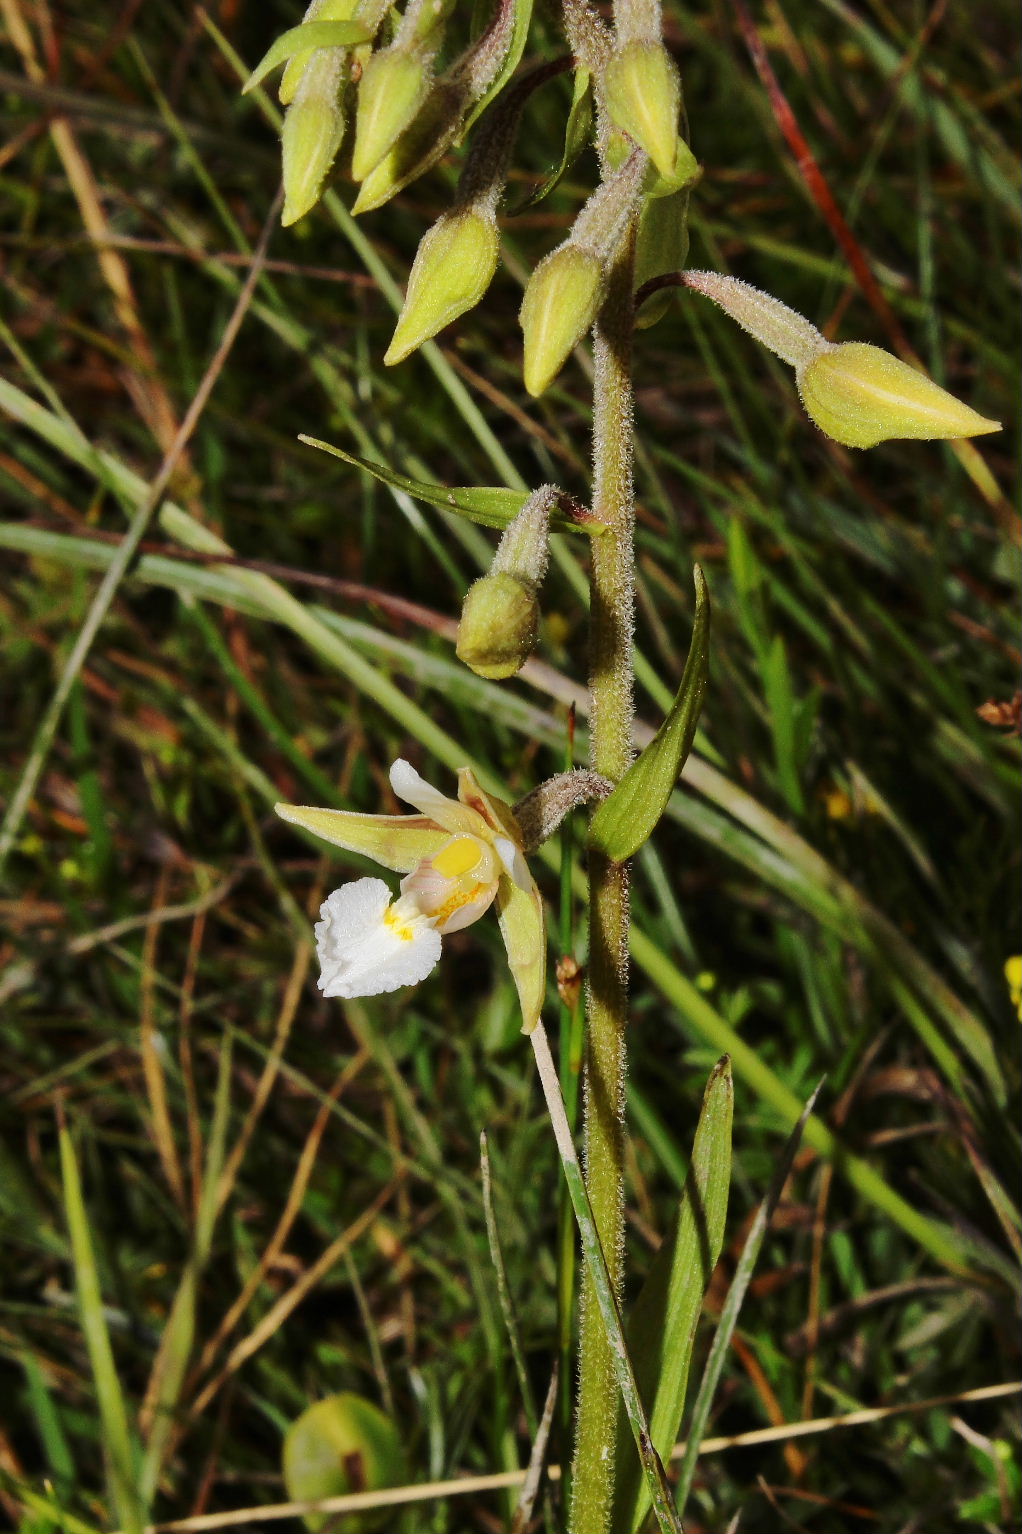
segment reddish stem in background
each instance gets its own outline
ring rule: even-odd
[[[915,354],[875,277],[863,251],[842,213],[775,74],[764,44],[745,0],[735,0],[735,8],[740,28],[761,81],[768,95],[775,120],[793,155],[802,178],[824,220],[843,252],[861,290],[880,320],[895,350],[907,361],[915,360]]]

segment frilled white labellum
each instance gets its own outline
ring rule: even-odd
[[[382,880],[367,877],[339,887],[322,904],[315,934],[321,970],[319,986],[326,996],[348,998],[380,994],[421,981],[432,971],[441,956],[441,939],[434,920],[424,915],[412,900],[391,901],[391,892]]]

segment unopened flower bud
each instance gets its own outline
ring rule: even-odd
[[[519,671],[535,645],[539,616],[538,592],[546,571],[549,554],[549,520],[560,495],[555,485],[544,485],[534,492],[504,532],[488,575],[475,582],[468,592],[463,607],[456,648],[459,658],[478,674],[489,679],[506,679]]]
[[[673,175],[677,155],[678,123],[681,104],[681,88],[676,66],[662,43],[635,39],[628,42],[611,57],[603,76],[603,93],[608,113],[613,123],[646,152],[664,177]]]
[[[866,343],[831,344],[809,321],[776,299],[735,278],[709,272],[685,272],[685,284],[711,298],[763,344],[795,368],[798,387],[806,411],[819,428],[842,445],[865,448],[893,439],[955,439],[1000,430],[1000,423],[982,417],[916,369],[882,349]]]
[[[538,626],[539,604],[533,585],[507,573],[491,573],[477,580],[469,589],[463,607],[456,645],[457,656],[477,674],[488,679],[507,679],[518,672],[534,648]]]
[[[296,222],[317,203],[324,181],[343,139],[345,120],[338,101],[345,50],[320,50],[307,65],[294,100],[285,115],[281,133],[283,181],[285,197],[281,224],[288,226]]]
[[[431,71],[418,52],[393,46],[371,56],[360,79],[352,163],[352,177],[360,183],[377,166],[418,113],[428,91]]]
[[[889,439],[946,439],[963,438],[999,430],[1000,423],[984,418],[922,373],[877,346],[852,342],[829,347],[798,371],[798,385],[804,408],[818,427],[833,439],[849,447],[867,448]]]
[[[526,288],[520,316],[524,340],[524,383],[533,398],[543,393],[559,372],[571,351],[590,329],[600,308],[607,280],[603,262],[591,251],[568,242],[552,252],[536,267]]]
[[[416,116],[364,179],[352,208],[353,214],[360,214],[382,206],[407,185],[435,164],[455,138],[461,124],[467,100],[464,89],[455,82],[440,80],[435,82]]]
[[[306,1409],[289,1427],[283,1443],[283,1477],[288,1496],[297,1501],[314,1501],[355,1492],[376,1491],[400,1485],[408,1472],[402,1432],[394,1419],[386,1415],[368,1399],[348,1392],[321,1399]],[[351,1534],[365,1534],[381,1525],[369,1513],[346,1519]],[[328,1515],[312,1514],[305,1517],[306,1528],[316,1534],[337,1522]]]
[[[484,206],[443,215],[422,238],[410,274],[405,300],[384,363],[391,366],[402,359],[480,301],[491,281],[497,265],[499,238],[493,211]]]

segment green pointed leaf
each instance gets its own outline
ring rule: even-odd
[[[448,487],[416,481],[384,466],[351,454],[340,448],[301,433],[299,440],[365,471],[381,482],[429,504],[463,516],[472,521],[491,528],[504,529],[519,514],[529,497],[528,493],[504,487]],[[594,535],[604,531],[605,524],[587,517],[577,520],[563,514],[553,513],[550,522],[551,530],[581,532]]]
[[[731,1172],[731,1141],[734,1093],[730,1058],[725,1055],[713,1069],[707,1084],[693,1146],[691,1163],[674,1225],[658,1251],[626,1324],[626,1339],[641,1397],[652,1402],[649,1423],[653,1445],[663,1461],[668,1459],[682,1420],[692,1348],[703,1298],[722,1247]],[[620,1413],[618,1433],[618,1478],[612,1534],[636,1534],[650,1509],[649,1493],[636,1456],[628,1452],[629,1426]]]
[[[564,149],[559,165],[544,179],[542,183],[512,209],[508,210],[510,217],[519,214],[541,202],[558,186],[588,142],[593,123],[593,103],[590,73],[582,68],[575,70],[573,97],[566,124]]]
[[[135,1470],[135,1455],[126,1404],[109,1337],[99,1275],[74,1147],[68,1128],[62,1122],[58,1134],[65,1212],[68,1228],[79,1314],[89,1359],[94,1393],[103,1439],[108,1482],[113,1503],[124,1534],[141,1534],[145,1520]]]
[[[242,94],[248,93],[275,68],[284,63],[294,54],[326,47],[352,47],[372,40],[372,34],[358,21],[314,21],[301,24],[288,30],[275,41],[242,87]]]
[[[465,135],[486,109],[499,95],[519,64],[525,48],[532,16],[533,0],[512,0],[515,13],[511,39],[507,54],[498,73],[481,98],[476,102],[461,129],[461,138]]]
[[[717,1386],[721,1377],[741,1308],[774,1212],[781,1198],[805,1129],[823,1084],[822,1079],[807,1102],[778,1159],[768,1191],[753,1220],[718,1320],[698,1391],[687,1423],[686,1444],[676,1491],[677,1507],[684,1513]]]
[[[708,669],[710,618],[710,598],[701,569],[697,564],[693,570],[696,593],[695,616],[691,646],[678,693],[658,732],[593,816],[589,836],[590,845],[618,863],[632,856],[647,840],[663,814],[692,745],[704,699]]]

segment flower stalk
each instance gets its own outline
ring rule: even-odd
[[[632,757],[633,686],[632,671],[634,586],[633,401],[631,372],[635,230],[634,225],[610,274],[607,296],[596,325],[594,339],[594,511],[609,528],[593,546],[590,631],[591,765],[595,772],[615,783],[626,773]],[[628,866],[594,852],[589,869],[589,949],[583,1147],[587,1191],[615,1299],[621,1298],[624,1228],[624,1112],[629,914]],[[579,1392],[569,1528],[572,1534],[602,1534],[610,1522],[614,1491],[618,1385],[615,1361],[599,1310],[589,1271],[583,1275],[580,1317]]]

